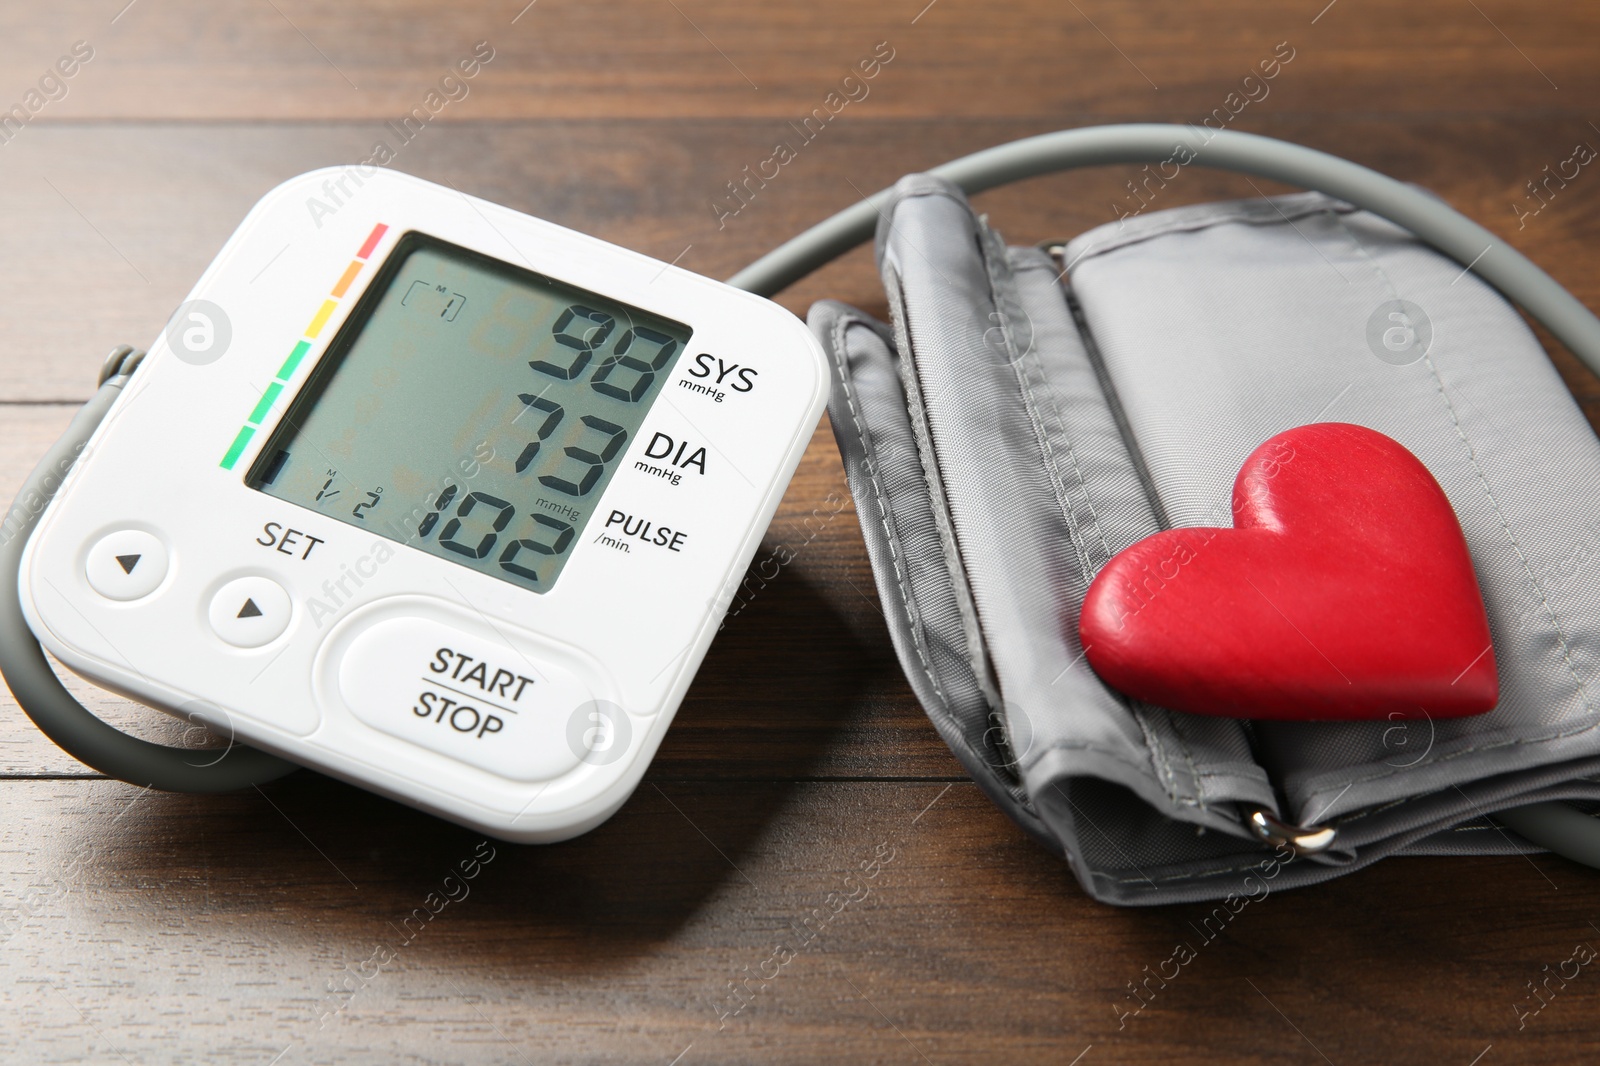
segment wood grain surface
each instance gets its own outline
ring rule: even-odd
[[[916,705],[893,656],[831,433],[822,425],[764,543],[796,557],[730,619],[643,785],[617,817],[582,839],[540,849],[500,844],[309,772],[221,798],[156,794],[99,778],[42,739],[6,694],[0,704],[0,1061],[32,1063],[1219,1063],[1533,1063],[1594,1061],[1600,1054],[1600,974],[1551,983],[1537,1014],[1529,991],[1583,945],[1600,946],[1600,875],[1555,858],[1395,859],[1345,879],[1251,903],[1214,941],[1200,931],[1209,906],[1117,911],[1085,899],[1060,860],[1025,837],[967,781]],[[1230,126],[1312,144],[1428,187],[1522,249],[1590,306],[1600,306],[1600,173],[1587,168],[1542,204],[1526,190],[1583,142],[1600,147],[1600,6],[1482,0],[1136,3],[951,0],[783,5],[694,0],[318,3],[307,0],[76,0],[0,9],[0,112],[11,107],[81,40],[94,53],[0,150],[0,496],[7,498],[84,397],[109,346],[150,341],[251,204],[280,180],[310,168],[364,158],[481,41],[494,56],[391,165],[719,277],[900,175],[1014,137],[1102,121],[1201,121],[1284,41],[1295,56]],[[999,189],[977,203],[1018,244],[1065,237],[1113,218],[1132,170],[1114,167]],[[883,41],[894,52],[868,88],[734,217],[720,219],[712,204]],[[869,253],[860,249],[779,297],[795,313],[826,296],[884,312]],[[71,681],[92,708],[148,737],[197,743],[182,725]],[[1156,207],[1255,194],[1241,179],[1188,169]],[[1552,351],[1593,422],[1600,413],[1600,387]],[[1129,996],[1182,943],[1196,955],[1176,978]]]

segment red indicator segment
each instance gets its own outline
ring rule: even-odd
[[[357,259],[364,260],[368,258],[388,229],[387,225],[380,223],[374,227],[357,254]]]

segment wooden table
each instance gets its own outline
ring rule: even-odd
[[[1600,975],[1584,970],[1519,1027],[1528,987],[1600,937],[1600,876],[1556,858],[1402,860],[1255,905],[1211,944],[1196,938],[1199,905],[1130,912],[1098,905],[968,783],[913,701],[892,654],[831,434],[822,426],[767,538],[795,560],[749,599],[715,644],[648,777],[621,814],[583,839],[541,849],[502,845],[309,772],[222,798],[156,794],[97,777],[47,743],[7,698],[0,715],[0,1059],[19,1062],[601,1062],[1526,1063],[1594,1060]],[[1016,136],[1106,120],[1199,120],[1245,95],[1244,78],[1286,41],[1294,56],[1229,124],[1327,149],[1430,187],[1529,254],[1591,306],[1600,306],[1600,174],[1590,168],[1538,201],[1526,189],[1585,144],[1600,146],[1600,7],[1574,4],[1537,11],[1503,0],[1164,3],[821,0],[769,8],[720,0],[325,3],[79,0],[0,13],[0,107],[23,101],[61,55],[93,52],[0,147],[0,496],[6,497],[89,391],[102,354],[117,341],[147,344],[251,203],[285,176],[392,148],[394,166],[719,276],[896,176]],[[1132,169],[1110,168],[986,194],[979,204],[1018,243],[1067,236],[1112,218]],[[782,172],[731,218],[711,206],[883,41],[894,57]],[[869,253],[860,250],[781,296],[796,313],[826,295],[884,312]],[[417,108],[479,41],[494,57],[406,144],[386,124]],[[1132,1018],[1127,989],[1186,940],[1199,956]],[[1189,169],[1158,206],[1254,194],[1244,181]],[[91,705],[146,735],[179,740],[181,727],[98,693]],[[466,861],[470,891],[432,916],[424,903]],[[1600,392],[1559,350],[1554,356],[1594,418]]]

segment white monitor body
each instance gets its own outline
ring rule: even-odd
[[[591,237],[400,173],[351,167],[312,172],[283,183],[257,204],[209,267],[94,435],[30,540],[19,577],[25,615],[44,646],[74,670],[100,685],[391,798],[515,842],[551,842],[586,832],[614,813],[636,786],[666,732],[809,440],[827,397],[826,357],[803,323],[774,303]],[[412,232],[683,325],[690,336],[595,497],[578,500],[553,526],[582,524],[552,585],[538,591],[406,543],[405,532],[442,494],[391,491],[380,506],[351,518],[345,498],[297,505],[246,483],[279,427],[400,241]],[[434,457],[469,480],[487,468],[504,483],[512,457],[469,439],[459,456]],[[425,420],[431,402],[394,381],[385,395]],[[428,313],[447,316],[457,299],[462,323],[482,309],[442,288]],[[526,522],[535,492],[516,502],[515,522]],[[227,755],[195,751],[197,762]]]

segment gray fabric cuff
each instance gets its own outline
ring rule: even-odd
[[[830,410],[896,649],[919,700],[967,770],[1018,822],[1062,852],[1089,893],[1111,903],[1150,904],[1251,894],[1246,878],[1281,887],[1323,880],[1395,852],[1505,852],[1529,847],[1479,816],[1536,798],[1600,799],[1600,741],[1589,696],[1600,646],[1600,594],[1585,576],[1599,554],[1600,445],[1523,321],[1492,289],[1391,225],[1317,193],[1169,210],[1099,227],[1066,245],[1071,284],[1041,250],[1006,247],[953,186],[925,175],[903,178],[878,230],[878,251],[893,325],[829,301],[809,315],[837,370]],[[1487,716],[1438,722],[1254,723],[1181,714],[1130,700],[1101,683],[1083,659],[1076,626],[1087,584],[1113,554],[1165,526],[1228,525],[1228,495],[1240,462],[1261,441],[1292,426],[1332,420],[1368,425],[1406,444],[1440,480],[1464,526],[1489,611],[1501,673],[1502,704]],[[1252,838],[1244,821],[1252,809],[1340,827],[1334,850],[1285,864]],[[1399,299],[1426,310],[1422,358],[1385,348],[1383,310]]]

